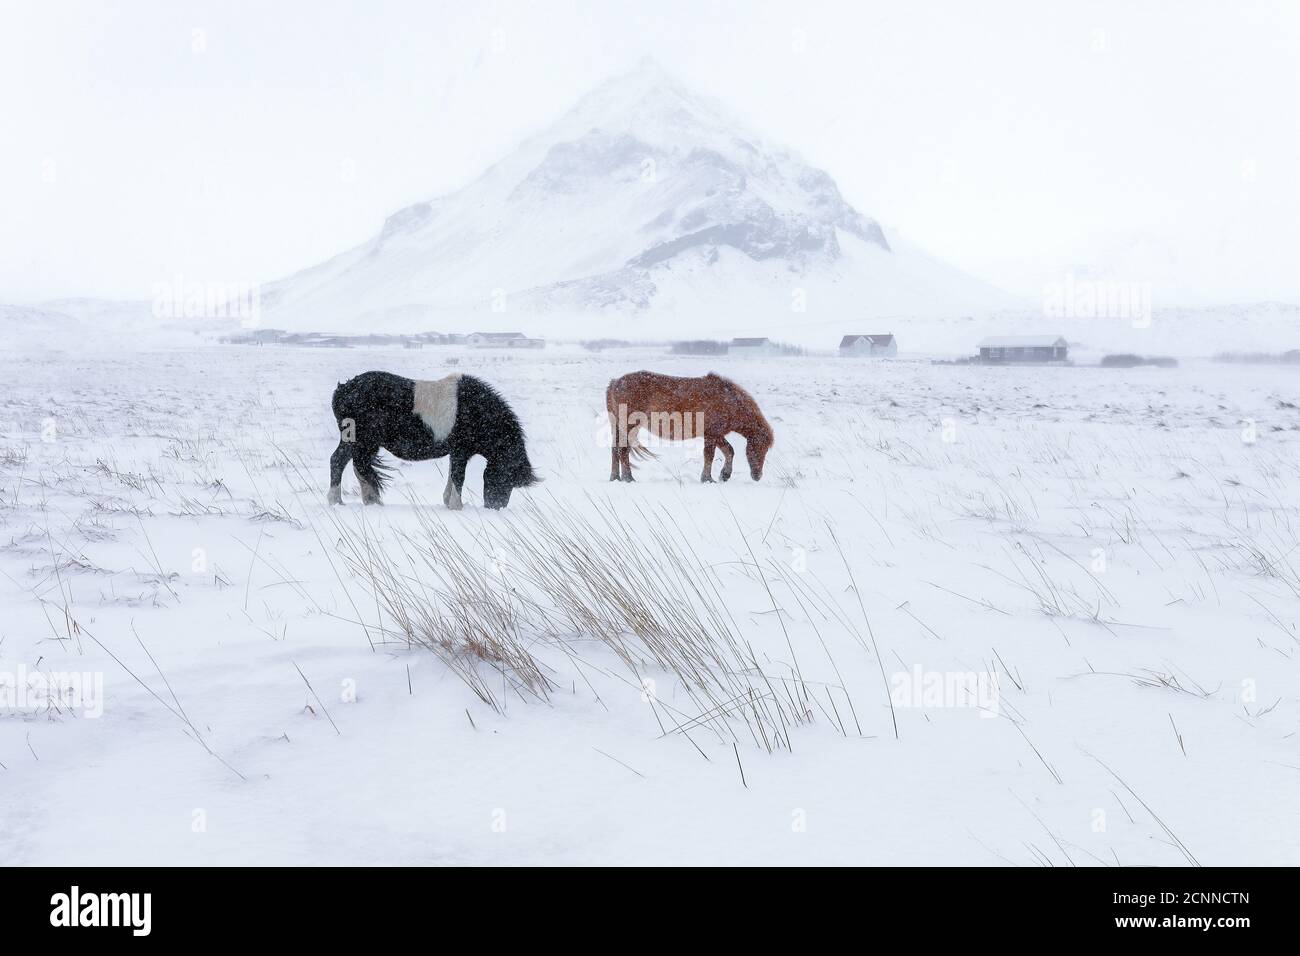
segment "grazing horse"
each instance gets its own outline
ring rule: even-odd
[[[363,503],[378,504],[390,470],[376,460],[382,447],[403,460],[416,461],[450,456],[449,475],[443,499],[446,506],[459,511],[468,460],[477,453],[487,459],[483,497],[486,508],[501,509],[508,504],[513,489],[541,481],[534,474],[525,449],[524,431],[511,407],[489,384],[469,375],[455,374],[433,381],[412,380],[383,371],[368,371],[336,387],[331,404],[340,429],[340,443],[330,459],[329,504],[341,503],[340,483],[345,466],[350,460],[361,484]]]
[[[702,377],[678,377],[640,370],[610,381],[605,398],[612,431],[610,480],[633,481],[630,456],[655,457],[638,439],[642,427],[661,438],[684,440],[699,437],[704,438],[704,464],[701,482],[712,482],[712,466],[715,450],[721,450],[725,460],[719,476],[723,482],[731,478],[734,450],[725,435],[734,431],[746,438],[746,455],[753,481],[761,478],[766,454],[774,442],[774,432],[753,398],[737,384],[712,372]]]

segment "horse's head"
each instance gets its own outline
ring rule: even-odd
[[[741,434],[746,439],[746,454],[752,479],[756,481],[761,479],[766,456],[774,442],[774,432],[758,405],[751,395],[733,382],[710,373],[709,377],[717,379],[721,383],[727,398],[729,429]]]
[[[542,480],[534,474],[521,443],[517,455],[507,455],[489,462],[484,472],[484,506],[490,509],[503,509],[508,505],[512,491],[516,488],[529,486],[538,483]]]
[[[774,435],[770,427],[765,426],[756,430],[750,435],[746,435],[746,456],[750,469],[752,479],[756,481],[761,479],[766,456],[774,442]]]
[[[484,483],[484,504],[487,508],[497,510],[503,509],[508,505],[511,495],[514,486],[498,477],[495,480],[485,472]]]

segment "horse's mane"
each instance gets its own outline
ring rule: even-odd
[[[503,431],[507,432],[512,438],[516,437],[522,440],[525,436],[523,427],[517,415],[511,406],[493,385],[476,376],[467,375],[463,377],[471,378],[482,392],[484,398],[493,405],[492,413],[494,420],[498,422]]]
[[[757,402],[748,391],[730,379],[710,371],[706,377],[715,379],[720,382],[729,395],[745,406],[756,424],[757,428],[767,439],[769,443],[774,442],[774,431],[762,412]]]
[[[491,384],[476,376],[464,374],[463,378],[471,380],[478,392],[478,397],[487,407],[478,410],[489,417],[499,437],[505,440],[517,457],[512,463],[517,487],[538,483],[542,480],[534,473],[525,448],[525,431],[516,413],[504,397]]]

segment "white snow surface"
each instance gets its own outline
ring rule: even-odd
[[[1177,369],[987,368],[815,357],[738,361],[671,358],[654,349],[485,355],[462,350],[382,351],[230,347],[146,352],[0,353],[0,674],[88,671],[104,679],[102,717],[57,706],[0,709],[0,858],[9,864],[786,863],[1069,865],[1296,864],[1300,859],[1297,663],[1300,391],[1292,369],[1187,363]],[[581,626],[522,633],[554,685],[545,700],[512,689],[514,676],[462,652],[502,705],[495,711],[430,650],[405,643],[363,577],[348,571],[339,540],[362,533],[431,588],[411,544],[436,525],[467,549],[487,586],[535,599],[500,543],[546,516],[574,526],[612,513],[611,527],[648,544],[657,532],[687,542],[752,654],[751,685],[779,696],[800,673],[808,715],[773,748],[737,710],[710,720],[676,676],[639,654],[627,661]],[[371,367],[429,379],[459,370],[493,382],[521,415],[542,486],[518,493],[505,513],[481,509],[482,460],[471,463],[463,512],[440,506],[446,461],[403,464],[383,507],[362,508],[350,471],[341,508],[326,506],[327,460],[338,435],[328,404],[334,383]],[[763,406],[778,437],[762,482],[699,483],[700,442],[660,447],[631,485],[611,484],[602,426],[605,383],[636,368],[733,375]],[[997,702],[982,708],[963,695],[890,703],[884,683],[918,668],[922,675],[998,674]]]

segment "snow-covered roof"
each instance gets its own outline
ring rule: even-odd
[[[1069,344],[1063,337],[1055,335],[1012,335],[1010,336],[990,336],[980,341],[979,348],[1040,348],[1065,347]]]
[[[852,347],[860,340],[864,339],[868,341],[873,345],[884,346],[890,345],[893,341],[894,337],[892,333],[886,334],[866,334],[846,335],[842,338],[839,348],[845,348]]]

